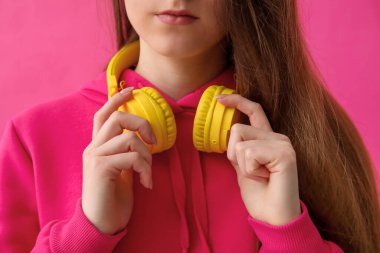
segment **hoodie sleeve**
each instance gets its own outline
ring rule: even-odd
[[[106,235],[99,231],[86,217],[83,212],[81,204],[81,198],[77,202],[75,211],[71,219],[62,221],[56,220],[49,223],[41,230],[38,236],[35,247],[33,248],[32,253],[49,252],[65,253],[74,252],[89,252],[98,253],[112,252],[118,243],[127,232],[127,228],[126,228],[115,235]]]
[[[289,252],[298,253],[304,252],[315,253],[343,253],[342,249],[334,243],[330,241],[326,241],[322,239],[317,229],[310,218],[306,205],[300,200],[302,214],[294,220],[287,224],[279,226],[276,226],[257,220],[250,216],[248,216],[248,222],[256,234],[262,245],[259,252],[262,253],[285,253]]]
[[[85,216],[81,207],[81,199],[78,200],[75,210],[71,218],[67,220],[55,220],[51,221],[41,228],[39,223],[34,181],[33,163],[28,150],[20,138],[12,121],[8,121],[5,127],[0,143],[0,252],[8,253],[25,252],[58,252],[62,253],[67,252],[111,252],[127,231],[126,228],[117,234],[112,236],[101,233]]]

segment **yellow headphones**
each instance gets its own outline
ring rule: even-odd
[[[215,152],[222,153],[227,150],[228,141],[230,128],[237,119],[237,113],[235,108],[226,107],[217,101],[214,95],[237,93],[233,90],[222,86],[212,85],[205,90],[199,102],[196,112],[193,128],[193,141],[194,145],[198,150],[206,152]],[[151,153],[158,153],[169,149],[174,145],[177,131],[176,129],[175,118],[170,106],[160,94],[158,91],[150,87],[132,90],[133,97],[124,104],[118,108],[118,110],[137,115],[146,119],[151,125],[157,140],[157,144],[152,145],[144,142],[147,146]],[[119,91],[124,88],[124,83],[118,81],[122,72],[137,62],[139,55],[139,40],[127,44],[116,53],[111,60],[107,68],[108,99]]]

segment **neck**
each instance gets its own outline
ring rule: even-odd
[[[139,60],[137,65],[135,71],[140,75],[160,89],[167,95],[176,101],[182,97],[211,80],[223,71],[227,66],[227,60],[225,52],[222,47],[216,45],[208,51],[201,54],[185,58],[174,58],[160,54],[151,48],[140,38],[140,51]]]

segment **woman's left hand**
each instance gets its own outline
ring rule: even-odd
[[[289,138],[282,134],[273,132],[269,122],[261,105],[245,98],[237,94],[232,94],[218,97],[218,101],[226,106],[235,108],[249,117],[250,125],[237,123],[232,126],[228,143],[227,156],[237,172],[237,177],[243,201],[250,215],[256,219],[274,225],[283,225],[288,223],[298,217],[301,213],[299,197],[296,154]]]

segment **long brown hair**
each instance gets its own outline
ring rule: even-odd
[[[380,252],[380,211],[378,194],[376,185],[374,165],[359,133],[346,112],[326,88],[306,46],[299,21],[297,5],[295,0],[274,1],[270,0],[225,0],[221,11],[220,22],[227,28],[228,55],[235,67],[238,93],[262,105],[274,131],[287,135],[291,140],[297,155],[297,164],[299,180],[300,197],[308,207],[311,217],[323,239],[335,242],[346,252]],[[126,15],[124,1],[113,0],[118,48],[138,38]]]

